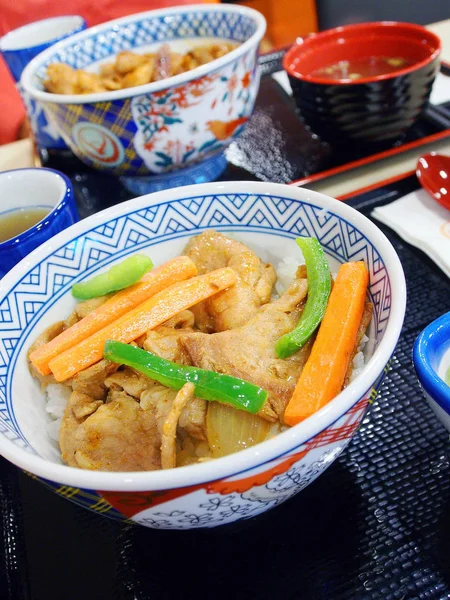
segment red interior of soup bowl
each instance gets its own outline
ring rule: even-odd
[[[284,68],[292,76],[305,81],[322,84],[345,84],[352,85],[371,82],[391,78],[414,71],[432,62],[439,54],[441,47],[440,38],[420,25],[392,22],[375,22],[344,26],[322,32],[297,41],[286,54],[283,61]],[[391,73],[352,80],[342,80],[310,75],[315,71],[340,61],[367,58],[371,56],[402,57],[410,64]]]

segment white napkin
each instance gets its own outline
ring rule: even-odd
[[[292,90],[290,85],[289,78],[286,71],[282,70],[276,72],[272,74],[272,78],[276,80],[279,85],[288,93],[286,94],[292,95]]]
[[[446,75],[441,72],[439,72],[436,77],[433,86],[431,94],[430,99],[431,104],[438,105],[446,102],[450,100],[450,77]]]
[[[419,248],[424,252],[450,277],[450,211],[441,206],[424,190],[420,189],[384,206],[376,208],[372,211],[372,216],[390,227],[407,242]]]

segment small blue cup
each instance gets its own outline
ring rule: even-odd
[[[4,276],[10,269],[33,250],[61,231],[79,220],[72,185],[67,177],[55,170],[43,168],[30,168],[0,172],[0,196],[2,200],[0,211],[0,218],[14,210],[40,207],[48,209],[48,214],[38,223],[17,236],[0,243],[0,277]]]
[[[26,108],[37,146],[46,149],[67,149],[66,145],[53,126],[49,124],[41,107],[23,91],[19,83],[22,72],[29,62],[36,56],[55,43],[87,28],[86,23],[82,16],[71,15],[45,19],[31,23],[10,32],[0,39],[0,50],[17,84]]]
[[[450,312],[447,312],[427,326],[420,334],[415,342],[413,352],[413,361],[417,376],[427,400],[434,411],[446,428],[450,432],[450,387],[444,381],[446,371],[450,368]]]

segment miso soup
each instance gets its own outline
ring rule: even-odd
[[[311,73],[311,76],[323,79],[338,80],[355,80],[375,77],[392,73],[410,66],[412,62],[405,58],[401,57],[370,56],[346,60],[342,60],[317,69]]]
[[[14,238],[35,225],[45,217],[51,210],[49,207],[28,207],[9,211],[3,214],[0,214],[0,243]]]

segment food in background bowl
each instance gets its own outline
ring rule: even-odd
[[[62,495],[72,486],[66,497],[101,514],[120,519],[130,519],[147,527],[181,529],[215,526],[251,517],[270,509],[298,493],[323,472],[341,453],[357,430],[378,387],[401,330],[405,307],[405,283],[400,261],[387,239],[373,223],[346,204],[302,188],[266,183],[244,182],[225,182],[180,188],[154,194],[118,205],[84,220],[43,245],[13,269],[0,283],[0,304],[4,321],[0,329],[0,357],[3,362],[0,395],[5,401],[0,416],[0,453]],[[364,362],[357,376],[332,400],[314,414],[263,442],[223,457],[173,469],[132,472],[110,472],[70,467],[62,463],[61,454],[46,432],[49,414],[39,384],[30,373],[27,352],[36,338],[55,322],[64,321],[77,304],[71,293],[72,287],[136,254],[145,254],[155,261],[156,268],[182,254],[189,240],[208,229],[213,229],[248,246],[265,263],[275,265],[280,280],[291,277],[297,266],[291,258],[296,238],[315,237],[319,240],[332,273],[337,273],[342,263],[363,261],[369,273],[368,299],[374,306],[364,351]]]
[[[401,57],[394,57],[378,56],[359,57],[349,60],[341,60],[317,69],[310,74],[312,78],[320,78],[333,80],[350,81],[354,81],[359,79],[384,75],[398,71],[399,68],[404,68],[412,64],[408,59]]]
[[[108,62],[100,66],[98,73],[82,70],[75,70],[69,65],[62,63],[52,63],[47,68],[47,78],[42,82],[46,91],[57,94],[84,94],[111,91],[142,85],[161,80],[186,72],[217,59],[225,55],[235,48],[237,44],[225,41],[208,44],[198,45],[184,54],[173,52],[168,44],[164,44],[152,54],[140,54],[128,51],[120,52],[113,62]]]
[[[174,468],[251,447],[308,418],[331,401],[351,381],[354,361],[364,363],[360,346],[371,319],[372,305],[366,298],[369,272],[363,262],[347,262],[341,265],[331,291],[332,276],[324,253],[316,238],[297,238],[307,265],[295,269],[286,289],[277,288],[281,295],[273,297],[277,275],[272,265],[264,262],[244,244],[211,229],[190,239],[183,254],[146,273],[153,263],[145,256],[135,255],[101,275],[73,286],[72,294],[85,299],[65,320],[50,325],[29,350],[32,371],[45,389],[51,386],[50,413],[59,397],[57,422],[59,445],[64,460],[69,466],[108,471],[132,471]],[[122,290],[107,296],[113,290]]]
[[[288,74],[294,97],[301,116],[314,132],[334,145],[391,144],[399,139],[417,122],[428,102],[435,76],[439,68],[440,38],[420,25],[392,22],[375,22],[343,26],[318,33],[297,41],[284,56],[283,65]]]
[[[23,72],[21,81],[24,88],[45,110],[47,117],[77,157],[89,166],[122,177],[122,183],[132,192],[138,194],[187,184],[215,180],[227,166],[223,151],[243,130],[252,113],[259,87],[260,75],[257,66],[259,47],[266,26],[264,17],[257,11],[239,5],[206,4],[169,8],[132,15],[91,28],[57,44],[34,59]],[[92,90],[92,73],[98,73],[102,65],[113,62],[120,52],[147,54],[157,53],[162,44],[168,44],[173,53],[186,54],[195,46],[216,44],[223,42],[237,45],[230,52],[187,71],[143,85],[89,93],[50,93],[43,88],[50,65],[65,63],[77,74],[83,71],[82,84]],[[80,83],[78,74],[74,85],[77,92]],[[151,63],[144,63],[143,70],[150,69]]]

